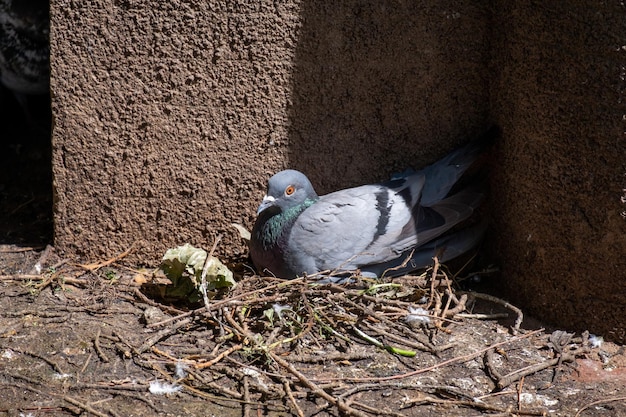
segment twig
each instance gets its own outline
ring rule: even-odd
[[[435,296],[435,281],[440,264],[437,256],[435,256],[434,258],[433,256],[434,264],[433,269],[431,275],[431,281],[430,296],[428,305],[427,309],[428,308],[433,305],[432,304]]]
[[[0,248],[0,253],[17,253],[35,251],[43,248],[43,246],[34,246],[36,247],[32,247],[12,248]]]
[[[497,383],[498,381],[502,379],[502,376],[496,368],[493,355],[496,349],[490,349],[485,352],[483,361],[487,370],[488,375],[492,378],[493,381]]]
[[[100,342],[101,328],[98,328],[97,334],[96,335],[94,339],[94,345],[96,352],[100,358],[103,362],[108,363],[109,359],[103,351],[100,346]]]
[[[473,292],[469,292],[469,296],[476,298],[492,302],[503,306],[503,307],[511,310],[517,314],[517,318],[514,323],[514,325],[511,330],[513,335],[517,335],[524,317],[522,310],[515,306],[497,297],[488,294]]]
[[[617,397],[610,397],[595,401],[587,404],[582,407],[575,415],[575,417],[579,417],[582,413],[585,410],[591,407],[599,404],[617,401],[626,401],[626,396],[619,396]]]
[[[416,342],[409,340],[405,338],[375,327],[371,323],[363,322],[364,326],[371,330],[383,335],[387,339],[393,340],[393,341],[401,343],[409,347],[415,348],[422,351],[431,352],[432,354],[432,350],[429,347],[425,346],[420,342]]]
[[[517,403],[518,411],[522,411],[522,398],[523,386],[525,377],[523,375],[520,379],[517,389]]]
[[[283,387],[288,398],[290,402],[293,406],[295,410],[297,415],[300,417],[304,417],[305,415],[304,413],[297,403],[293,395],[289,382],[287,378],[282,378],[283,386]]]
[[[78,264],[78,266],[89,271],[93,272],[101,268],[112,264],[122,259],[131,253],[134,248],[136,242],[134,242],[127,250],[120,254],[116,256],[105,261],[89,264]]]
[[[360,417],[367,417],[365,414],[349,406],[343,401],[339,400],[327,393],[297,370],[289,363],[273,352],[269,351],[268,354],[272,359],[282,367],[286,369],[298,379],[304,385],[311,390],[312,394],[324,399],[335,406],[341,411],[348,415]]]
[[[39,258],[29,272],[29,274],[33,274],[40,273],[43,266],[47,260],[53,250],[52,246],[48,245],[46,247],[41,253]]]
[[[406,417],[406,414],[399,413],[392,411],[387,408],[379,407],[373,407],[357,401],[353,401],[351,404],[373,414],[378,415],[397,417]]]
[[[65,375],[65,372],[63,372],[57,363],[46,357],[37,353],[27,350],[16,347],[6,348],[8,347],[2,347],[2,349],[8,349],[24,354],[40,359],[49,364],[58,374]]]
[[[431,371],[448,365],[454,363],[465,362],[483,354],[488,350],[527,338],[535,335],[543,331],[545,329],[539,329],[519,336],[515,336],[508,340],[496,343],[472,353],[452,358],[429,367],[419,369],[406,373],[386,377],[370,378],[346,378],[342,377],[334,378],[315,379],[312,381],[333,381],[366,382],[383,381],[406,378]]]
[[[141,354],[145,352],[151,348],[155,344],[167,337],[177,332],[179,328],[191,323],[193,318],[187,318],[176,323],[176,325],[164,329],[158,332],[154,335],[149,338],[139,347],[135,349],[133,348],[137,354]]]
[[[156,302],[149,298],[144,295],[139,288],[133,288],[133,294],[137,297],[143,302],[151,306],[157,307],[160,309],[169,313],[182,314],[180,313],[188,314],[179,309]],[[129,299],[133,299],[130,296]]]
[[[547,412],[543,411],[518,411],[512,412],[507,409],[487,404],[482,402],[478,402],[463,400],[451,400],[441,399],[425,395],[424,394],[421,398],[407,402],[408,403],[402,407],[405,408],[417,404],[423,404],[427,403],[444,405],[449,407],[456,406],[462,406],[483,411],[490,411],[499,412],[506,416],[547,416]],[[488,415],[493,416],[493,413]]]
[[[250,417],[250,396],[248,383],[249,379],[249,376],[245,375],[243,377],[243,401],[244,401],[242,405],[243,407],[243,417]]]
[[[446,293],[449,298],[455,302],[456,306],[444,312],[442,315],[443,318],[454,318],[459,314],[466,309],[467,295],[463,294],[458,300],[451,290],[447,289]]]
[[[495,313],[491,314],[473,313],[458,313],[455,317],[468,319],[487,320],[491,320],[503,318],[507,318],[510,316],[506,313]]]
[[[104,414],[96,410],[90,406],[79,401],[69,396],[64,396],[63,399],[67,402],[80,408],[99,417],[110,417],[106,414]]]
[[[565,353],[555,358],[528,366],[505,375],[500,378],[497,382],[497,388],[502,389],[512,384],[521,378],[535,373],[548,368],[562,362],[571,362],[575,360],[575,354]]]
[[[330,362],[353,361],[368,359],[372,359],[376,354],[375,352],[357,352],[353,353],[331,352],[326,352],[325,350],[323,355],[299,355],[295,357],[291,358],[292,362],[305,363],[317,363]]]
[[[223,307],[231,305],[234,301],[272,289],[278,288],[287,285],[292,285],[302,283],[302,278],[298,278],[288,281],[281,280],[279,283],[270,285],[263,288],[232,296],[227,299],[215,302],[211,305],[209,309],[202,307],[195,310],[184,313],[174,317],[169,318],[160,322],[154,323],[146,326],[149,328],[156,327],[164,325],[182,318],[197,314],[207,313],[207,312],[216,310]]]
[[[218,397],[204,392],[187,384],[180,384],[191,392],[204,398],[208,398],[218,400],[222,400],[240,403],[244,401],[241,393],[232,390],[215,382],[206,380],[200,372],[189,371],[189,375],[191,375],[203,384],[203,388],[213,390],[225,397]]]
[[[90,352],[89,355],[85,361],[85,362],[79,373],[82,374],[83,374],[87,367],[90,362],[93,355],[93,352]]]
[[[407,256],[401,264],[395,267],[389,268],[384,271],[380,277],[381,279],[386,277],[387,272],[392,272],[406,267],[411,260],[414,254],[415,250],[416,249],[412,249],[408,256]]]
[[[34,280],[43,279],[43,275],[27,274],[11,274],[9,275],[0,275],[0,280],[18,280],[27,281]]]
[[[213,366],[215,364],[219,362],[224,358],[234,352],[243,348],[243,344],[238,344],[231,347],[220,354],[215,358],[207,362],[196,364],[193,366],[197,369],[202,369]]]
[[[212,247],[210,251],[206,256],[201,274],[201,278],[200,291],[203,297],[204,304],[207,311],[210,311],[210,304],[207,293],[207,284],[206,277],[208,273],[208,270],[213,263],[210,261],[216,248],[222,237],[220,233],[215,239]]]

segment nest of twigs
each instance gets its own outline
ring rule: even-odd
[[[510,304],[488,295],[455,291],[452,282],[435,261],[434,267],[420,276],[407,276],[383,283],[354,276],[339,283],[325,283],[309,278],[282,280],[274,278],[246,277],[229,295],[208,302],[203,307],[168,318],[148,323],[147,327],[157,332],[134,352],[140,355],[149,352],[168,366],[159,368],[165,378],[197,395],[229,399],[242,405],[247,416],[254,409],[285,411],[301,416],[314,415],[330,407],[343,414],[358,416],[387,414],[404,415],[385,407],[381,408],[359,402],[352,397],[360,392],[412,385],[411,378],[454,363],[462,363],[484,356],[494,389],[501,390],[529,374],[554,365],[558,362],[543,362],[535,367],[502,374],[493,362],[498,347],[533,336],[537,331],[518,335],[522,312]],[[459,355],[446,355],[446,351],[458,345],[450,340],[452,324],[472,318],[499,318],[508,314],[485,315],[468,313],[468,308],[478,298],[497,303],[516,317],[507,336],[481,350]],[[422,402],[451,401],[455,404],[485,411],[505,411],[447,387],[448,393],[443,397],[423,395],[417,400],[407,400],[406,407]],[[190,353],[171,340],[167,351],[157,345],[177,334],[187,333],[200,325],[209,341],[205,353]],[[571,360],[582,351],[564,351],[569,339],[559,345],[558,363]],[[372,361],[379,363],[381,355],[391,355],[407,366],[372,366]],[[368,362],[367,369],[352,368],[341,376],[337,375],[338,366],[355,363]],[[318,409],[304,411],[299,400],[317,397]],[[424,386],[422,392],[447,390],[440,387]],[[525,415],[543,415],[544,411],[527,411]],[[419,368],[418,363],[433,363]],[[456,398],[450,401],[450,391]]]

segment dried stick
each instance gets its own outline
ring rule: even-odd
[[[101,268],[112,264],[122,259],[131,253],[136,243],[135,241],[127,250],[120,254],[116,256],[105,261],[89,264],[78,264],[78,266],[89,271],[93,272]]]
[[[78,407],[98,417],[109,417],[108,415],[100,412],[96,410],[90,406],[79,401],[69,396],[64,396],[63,399],[64,400],[69,403]]]
[[[282,280],[278,283],[270,285],[266,287],[239,294],[232,296],[227,299],[219,301],[213,303],[207,311],[207,307],[202,307],[159,322],[145,326],[149,328],[165,325],[169,323],[192,315],[204,313],[228,306],[232,304],[237,300],[272,289],[278,288],[283,286],[296,284],[302,282],[302,278],[298,278],[286,282]]]
[[[65,374],[61,369],[57,363],[46,357],[37,353],[27,350],[16,347],[13,347],[9,349],[20,353],[34,357],[42,360],[50,365],[58,374],[65,375]],[[2,347],[2,349],[8,349],[10,348]]]
[[[243,417],[250,417],[250,405],[249,380],[249,376],[245,375],[243,377],[243,411]]]
[[[298,379],[303,384],[310,389],[313,394],[324,399],[348,415],[359,417],[367,417],[365,414],[351,407],[344,402],[339,400],[327,393],[297,370],[289,363],[273,352],[269,351],[268,354],[272,359],[282,367],[286,369]]]
[[[543,411],[524,411],[520,410],[513,412],[507,409],[487,404],[482,402],[478,402],[463,400],[447,400],[428,396],[425,396],[417,400],[409,401],[404,407],[412,406],[414,404],[423,404],[427,403],[436,404],[440,404],[448,407],[457,406],[462,406],[483,411],[490,411],[502,413],[506,416],[547,416],[547,412]],[[493,414],[489,415],[493,417]]]
[[[564,353],[555,358],[542,362],[528,366],[505,375],[497,380],[497,388],[502,389],[512,384],[522,378],[548,368],[562,362],[571,362],[575,360],[575,354]]]
[[[207,285],[206,278],[209,268],[211,264],[210,259],[213,255],[214,252],[222,238],[220,233],[215,239],[214,243],[210,251],[206,256],[201,274],[201,279],[200,290],[203,297],[204,304],[207,311],[210,311],[210,303],[207,294]]]
[[[157,307],[160,309],[169,313],[182,314],[189,314],[182,311],[182,310],[156,302],[143,294],[139,288],[133,288],[133,294],[137,297],[143,302],[151,306]],[[133,298],[129,296],[129,302]]]
[[[213,366],[215,364],[219,362],[224,358],[236,351],[239,350],[243,349],[243,344],[238,344],[231,347],[220,354],[215,358],[207,362],[202,363],[193,365],[195,366],[193,367],[197,369],[202,369]]]
[[[434,264],[433,269],[431,275],[431,282],[430,295],[429,302],[427,306],[427,308],[431,306],[432,306],[433,301],[435,292],[435,281],[440,264],[437,256],[435,256],[434,258],[433,256]]]
[[[48,258],[53,250],[52,246],[48,245],[46,247],[41,253],[39,258],[35,264],[31,269],[28,274],[37,274],[41,272],[41,267],[42,269],[43,264],[45,264]]]
[[[517,335],[523,320],[523,312],[517,307],[501,299],[491,295],[482,293],[472,292],[468,294],[472,297],[488,301],[501,305],[506,308],[511,310],[517,314],[517,318],[511,330],[513,335]]]
[[[318,380],[314,378],[314,381],[334,381],[365,382],[377,382],[398,379],[402,379],[424,373],[429,372],[433,370],[438,369],[453,363],[463,363],[483,354],[488,350],[491,349],[533,336],[545,330],[543,329],[539,329],[519,336],[512,337],[511,339],[496,343],[472,353],[452,358],[429,367],[419,369],[407,373],[395,375],[387,377],[369,378],[326,378]]]
[[[283,386],[284,389],[286,394],[294,408],[298,417],[304,417],[305,415],[304,413],[297,403],[293,395],[289,382],[287,378],[282,378]]]
[[[0,248],[0,253],[17,253],[35,251],[43,248],[43,246],[37,246],[35,247],[31,247],[11,248]]]
[[[102,361],[106,363],[109,362],[109,359],[103,351],[100,346],[100,342],[101,328],[98,328],[97,334],[96,335],[94,339],[94,345],[96,352]]]
[[[165,338],[177,332],[179,328],[188,324],[192,323],[192,318],[188,318],[178,322],[175,326],[168,327],[160,331],[146,340],[141,346],[135,349],[133,348],[137,354],[142,354],[148,350],[154,345]]]
[[[595,401],[587,404],[582,407],[575,415],[575,417],[579,417],[582,413],[585,410],[593,406],[604,403],[616,401],[624,401],[626,400],[626,396],[620,396],[616,397],[610,397]]]

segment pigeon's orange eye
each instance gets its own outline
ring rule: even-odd
[[[289,196],[295,193],[295,191],[296,191],[294,186],[290,185],[285,190],[285,195]]]

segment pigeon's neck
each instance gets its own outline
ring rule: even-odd
[[[262,239],[263,243],[266,248],[277,245],[281,246],[282,243],[286,242],[287,237],[292,225],[297,219],[300,214],[314,203],[315,203],[316,199],[307,199],[302,203],[270,217],[266,222],[262,234]]]

